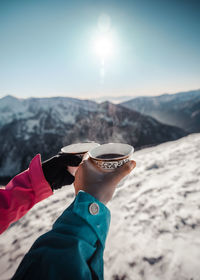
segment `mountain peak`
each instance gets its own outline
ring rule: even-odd
[[[2,100],[16,100],[17,98],[11,95],[7,95],[3,97],[2,96]]]
[[[105,101],[99,104],[100,108],[106,109],[111,107],[115,107],[118,106],[114,104],[109,101]]]

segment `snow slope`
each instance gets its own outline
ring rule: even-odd
[[[108,205],[112,214],[112,219],[104,256],[105,264],[105,280],[161,280],[200,280],[200,268],[199,264],[200,256],[200,151],[200,134],[193,134],[179,140],[162,144],[158,146],[141,150],[135,153],[135,159],[137,163],[137,167],[131,175],[121,184],[112,201]],[[69,186],[58,191],[51,197],[35,206],[28,214],[2,234],[0,240],[0,262],[1,280],[9,279],[17,267],[23,256],[38,236],[50,229],[52,224],[73,199],[73,188]]]

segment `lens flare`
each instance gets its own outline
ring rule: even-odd
[[[113,45],[112,38],[105,34],[103,34],[96,38],[96,39],[94,43],[94,48],[95,52],[100,58],[104,60],[113,54]]]

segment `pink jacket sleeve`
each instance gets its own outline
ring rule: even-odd
[[[41,158],[39,154],[34,157],[29,166],[27,170],[17,175],[6,185],[5,189],[0,189],[0,233],[6,230],[10,224],[16,221],[26,214],[36,203],[48,197],[53,194],[52,190],[50,186],[46,180],[44,176],[41,164]]]

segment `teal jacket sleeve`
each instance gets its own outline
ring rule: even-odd
[[[73,202],[63,213],[54,224],[52,230],[41,236],[37,239],[29,251],[25,256],[12,279],[13,280],[30,280],[45,280],[65,280],[78,280],[103,279],[103,253],[107,234],[109,229],[110,219],[110,212],[106,206],[86,192],[80,191]]]

